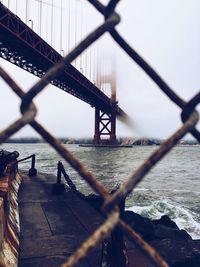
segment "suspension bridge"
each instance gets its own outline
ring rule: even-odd
[[[81,1],[54,1],[45,2],[38,0],[31,0],[17,1],[0,1],[0,57],[29,72],[38,77],[42,77],[50,68],[61,60],[83,37],[87,32],[87,25],[86,18],[87,6]],[[51,84],[85,102],[95,108],[95,123],[93,144],[98,145],[105,144],[112,145],[116,144],[116,115],[123,115],[124,113],[116,100],[116,88],[114,72],[106,73],[106,69],[107,65],[101,61],[99,63],[97,52],[94,46],[79,56],[72,64],[68,64],[62,74],[56,79],[51,81]],[[104,93],[109,90],[109,96]]]

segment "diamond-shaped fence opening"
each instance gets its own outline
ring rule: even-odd
[[[21,105],[22,116],[5,129],[0,134],[0,141],[1,143],[17,132],[27,124],[31,126],[69,163],[92,188],[96,192],[104,198],[104,204],[102,209],[107,217],[105,221],[94,233],[89,239],[85,241],[79,249],[70,257],[66,261],[62,266],[73,266],[77,264],[80,259],[86,256],[89,250],[106,237],[117,227],[121,229],[125,235],[130,237],[137,246],[152,259],[157,266],[168,266],[166,262],[160,257],[156,251],[152,248],[128,225],[120,217],[118,206],[132,191],[143,178],[151,169],[156,164],[172,149],[185,134],[190,133],[200,142],[200,132],[195,128],[199,118],[198,112],[194,109],[200,103],[200,93],[197,93],[190,101],[186,102],[174,92],[158,74],[122,37],[115,28],[120,22],[120,18],[114,10],[120,0],[110,0],[107,6],[102,5],[98,0],[88,0],[105,18],[105,22],[92,32],[82,41],[60,62],[48,70],[48,72],[25,94],[11,77],[0,67],[0,74],[2,78],[18,96],[22,100]],[[49,83],[57,77],[64,69],[66,65],[70,63],[88,47],[106,32],[109,32],[111,36],[118,44],[146,73],[158,86],[168,98],[182,109],[181,118],[183,123],[181,127],[174,133],[154,152],[137,168],[135,172],[130,175],[114,194],[110,195],[108,190],[97,180],[95,176],[86,169],[73,154],[60,144],[58,140],[39,123],[35,119],[37,111],[36,107],[33,103],[34,97],[40,93],[45,87]]]

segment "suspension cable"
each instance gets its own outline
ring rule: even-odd
[[[63,25],[63,9],[62,11],[63,7],[63,1],[61,0],[61,9],[60,24],[60,52],[61,54],[63,50],[62,49],[62,33],[63,29],[62,31]]]
[[[75,47],[77,44],[77,16],[78,18],[77,13],[77,1],[75,1],[75,17],[74,15],[75,19]],[[75,66],[76,68],[77,58],[73,61],[75,61]]]
[[[39,9],[39,34],[41,37],[42,27],[42,0],[40,0],[39,3],[40,8]]]
[[[83,38],[83,2],[81,1],[80,5],[81,17],[80,15],[81,20],[80,25],[81,23],[80,27],[81,33],[80,34],[81,42]],[[81,53],[80,56],[80,68],[82,74],[83,72],[83,53]]]
[[[92,80],[92,65],[91,67],[92,63],[92,46],[90,46],[89,49],[89,79]]]
[[[54,5],[53,0],[51,2],[51,45],[53,48],[53,23],[54,17],[53,14],[54,16],[53,11],[53,3]]]
[[[47,6],[46,9],[46,40],[48,43],[48,38],[49,26],[49,22],[48,24],[49,20],[49,6]]]
[[[71,16],[70,18],[71,12],[70,8],[71,10],[71,0],[68,0],[68,26],[67,24],[68,30],[68,34],[67,47],[68,54],[70,51],[70,28],[71,24],[70,26],[71,20]]]
[[[85,55],[85,76],[88,77],[87,75],[88,73],[88,49],[87,49],[84,51]],[[87,11],[87,7],[86,5],[85,14],[85,33],[83,34],[87,35],[88,25],[88,20]]]
[[[16,5],[15,6],[16,10],[15,14],[16,13],[17,16],[18,8],[18,0],[16,0]]]
[[[29,10],[29,0],[26,0],[26,12],[25,21],[28,26],[28,24]]]
[[[97,56],[96,50],[96,46],[94,46],[94,51],[93,64],[94,68],[93,66],[94,72],[93,79],[93,83],[97,86],[96,82],[97,84],[96,78],[97,80],[97,72],[96,74],[97,70],[97,66],[96,63],[97,65],[97,60],[96,56]]]

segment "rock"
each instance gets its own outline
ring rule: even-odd
[[[158,252],[166,261],[170,267],[200,267],[200,240],[192,240],[191,236],[185,231],[179,229],[175,222],[174,222],[166,215],[162,216],[159,220],[151,220],[142,216],[131,211],[126,211],[124,217],[125,221],[147,241],[151,245],[155,248]],[[143,257],[140,253],[137,247],[134,247],[129,241],[128,245],[130,257],[135,257],[135,262],[140,262],[137,257]],[[145,266],[151,267],[152,265],[148,263],[144,260]],[[142,265],[136,265],[139,266],[144,266]]]
[[[155,248],[171,267],[199,267],[200,265],[200,240],[180,240],[165,239],[161,240],[155,240],[150,242],[150,245]]]
[[[157,220],[153,220],[145,218],[138,214],[131,211],[124,211],[124,219],[136,232],[140,234],[143,239],[148,242],[151,246],[155,248],[158,253],[163,257],[170,267],[200,267],[200,240],[192,240],[191,236],[184,230],[180,230],[178,226],[166,215]],[[134,266],[143,267],[151,267],[156,266],[150,262],[148,257],[146,257],[136,245],[127,238],[126,239],[126,245],[128,250],[128,254],[130,262],[134,262]],[[97,209],[99,209],[103,203],[102,198],[94,195],[87,196],[87,201]]]
[[[147,241],[149,241],[157,239],[164,239],[169,238],[175,240],[177,240],[192,239],[190,235],[185,231],[179,229],[175,222],[174,222],[166,215],[162,216],[161,219],[157,220],[151,220],[147,218],[142,217],[142,216],[131,211],[125,211],[125,215],[124,218],[127,223],[135,230]]]
[[[145,218],[138,214],[131,211],[125,211],[124,218],[125,221],[136,231],[146,240],[150,240],[154,239],[154,228],[151,220],[147,218]]]
[[[154,239],[162,239],[169,238],[175,240],[179,240],[192,239],[190,235],[184,230],[175,229],[161,225],[157,224],[159,225],[154,226]]]
[[[155,224],[156,225],[160,224],[165,226],[168,227],[175,229],[179,229],[179,228],[174,221],[173,221],[168,217],[170,216],[164,215],[159,219],[155,220],[153,220],[154,225]]]

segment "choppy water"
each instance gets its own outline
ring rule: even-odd
[[[154,218],[160,218],[160,215],[167,214],[177,223],[179,227],[186,230],[195,238],[200,238],[200,171],[199,167],[200,157],[200,146],[182,146],[176,148],[168,155],[146,176],[144,180],[134,191],[128,198],[126,202],[126,207],[147,217]],[[124,181],[143,161],[157,147],[141,147],[141,146],[130,148],[84,148],[77,145],[66,145],[67,148],[77,156],[79,160],[85,164],[89,170],[93,172],[96,176],[105,186],[111,190]],[[20,152],[20,158],[25,157],[35,152],[37,160],[36,165],[38,171],[56,173],[56,165],[58,160],[62,160],[58,154],[47,144],[5,144],[0,147],[11,151],[16,150]],[[77,186],[80,191],[86,194],[92,193],[90,189],[86,184],[68,164],[63,162],[68,173]],[[20,163],[20,168],[27,169],[30,167],[30,161]]]

